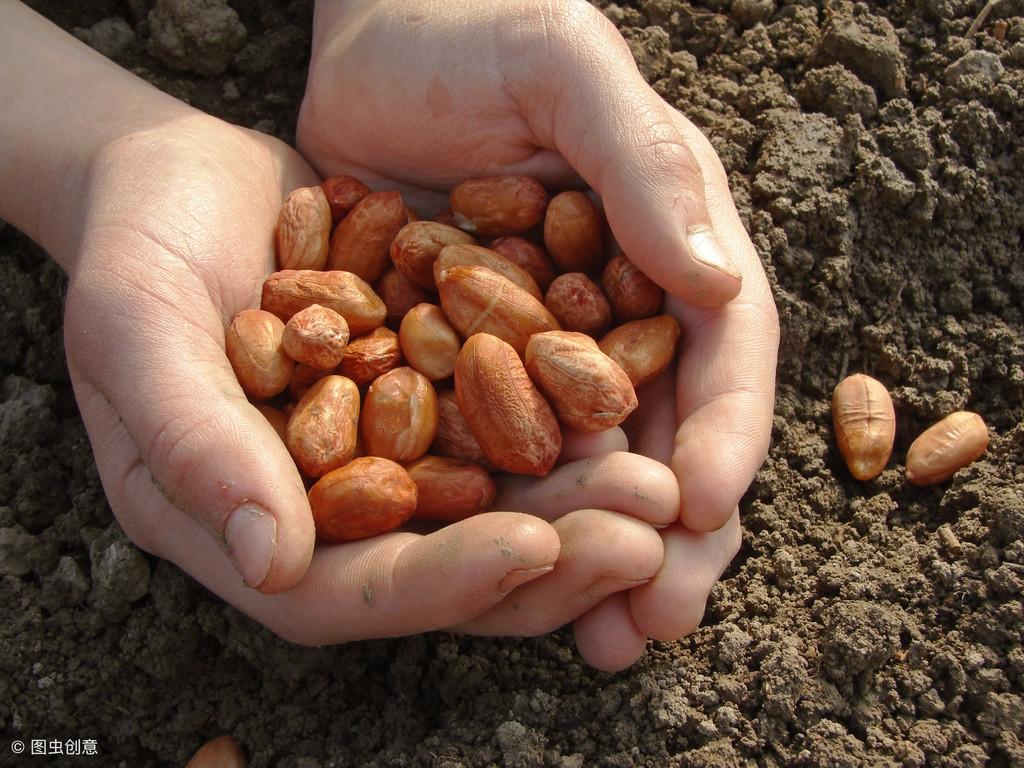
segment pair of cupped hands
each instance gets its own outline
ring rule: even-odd
[[[699,625],[710,590],[741,545],[737,504],[765,456],[770,433],[778,323],[767,281],[733,204],[722,167],[705,136],[645,84],[618,32],[588,3],[533,0],[467,3],[398,1],[317,3],[310,73],[296,133],[299,152],[265,135],[222,122],[160,95],[159,120],[106,142],[88,161],[86,204],[65,259],[70,278],[64,325],[69,368],[107,496],[125,532],[143,549],[174,562],[218,595],[285,638],[309,645],[441,630],[482,635],[537,635],[572,622],[579,652],[595,668],[621,670],[642,656],[647,639],[676,640]],[[547,478],[502,478],[495,510],[423,535],[403,531],[342,545],[317,545],[302,479],[272,427],[245,398],[224,355],[224,329],[237,312],[257,304],[263,279],[273,268],[272,231],[286,193],[337,173],[353,174],[377,189],[399,189],[413,208],[428,216],[445,205],[446,190],[465,178],[502,174],[533,175],[552,190],[589,185],[600,195],[613,233],[626,254],[669,293],[667,308],[685,329],[677,367],[640,391],[641,408],[622,428],[595,435],[567,434],[561,464]],[[156,92],[134,80],[140,106]]]

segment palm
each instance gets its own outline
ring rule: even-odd
[[[188,413],[211,385],[231,398],[241,395],[223,356],[223,327],[235,313],[258,302],[260,286],[273,261],[271,229],[284,191],[316,178],[297,154],[277,141],[200,117],[184,126],[160,128],[120,141],[96,161],[77,265],[70,281],[65,330],[69,367],[84,418],[92,433],[101,432],[107,439],[94,439],[96,458],[115,512],[128,533],[145,548],[163,553],[155,520],[177,505],[211,528],[217,528],[220,510],[210,509],[195,484],[181,482],[184,472],[215,473],[220,469],[215,461],[202,468],[181,465],[175,459],[191,441],[217,440],[221,425],[190,424],[173,409]],[[171,365],[173,378],[153,374]],[[132,479],[131,469],[141,467],[146,477]]]
[[[172,304],[164,309],[180,312],[183,320],[193,322],[211,308],[228,317],[252,303],[262,281],[273,264],[272,229],[283,193],[302,182],[315,183],[315,178],[298,154],[265,136],[215,124],[198,126],[175,136],[149,135],[134,139],[110,152],[112,177],[130,163],[139,170],[131,179],[130,200],[118,199],[126,193],[124,179],[108,185],[102,161],[94,185],[95,195],[83,240],[82,266],[101,264],[125,268],[124,280],[135,280],[180,299],[203,300],[204,306]],[[180,272],[190,276],[182,281]]]

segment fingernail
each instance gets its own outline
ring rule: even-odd
[[[736,279],[741,279],[741,275],[738,270],[721,245],[718,239],[711,230],[705,226],[696,226],[689,229],[687,235],[687,242],[693,257],[698,261]]]
[[[503,578],[498,586],[499,593],[504,594],[510,592],[517,587],[550,572],[554,569],[554,564],[550,564],[545,566],[529,569],[518,569],[509,571]]]
[[[633,580],[610,576],[601,578],[594,582],[582,593],[584,598],[595,601],[600,600],[614,593],[634,588],[650,582],[650,578],[635,579]]]
[[[225,529],[225,539],[228,553],[247,585],[251,587],[257,587],[263,582],[269,572],[276,548],[276,520],[265,508],[253,502],[244,502],[233,509],[229,515]]]

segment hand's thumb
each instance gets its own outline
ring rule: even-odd
[[[579,36],[561,70],[561,85],[553,129],[556,148],[601,196],[612,231],[628,257],[667,291],[696,306],[718,306],[735,297],[741,288],[741,275],[712,228],[705,197],[705,177],[687,139],[699,133],[675,110],[663,101],[642,79],[623,40],[614,29],[602,23],[589,28],[588,34]]]
[[[221,320],[210,306],[205,312],[192,305],[197,320],[190,322],[168,307],[178,302],[152,300],[158,285],[138,290],[129,286],[118,291],[116,312],[111,312],[107,291],[73,290],[69,296],[66,329],[69,360],[78,379],[76,388],[112,505],[134,521],[142,537],[160,554],[160,537],[180,535],[185,512],[198,521],[218,540],[248,586],[275,593],[293,586],[304,574],[313,552],[314,529],[303,483],[282,441],[265,417],[245,399],[223,352]],[[140,467],[148,482],[139,482]],[[113,465],[103,471],[103,459]],[[190,571],[188,562],[177,563]]]

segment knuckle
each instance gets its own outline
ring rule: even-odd
[[[638,123],[634,148],[639,166],[646,176],[653,181],[680,187],[702,198],[704,185],[702,171],[693,153],[680,134],[673,126],[657,121],[652,117],[650,121]]]
[[[176,396],[170,400],[164,400],[162,406],[167,407],[175,415],[169,415],[156,425],[150,439],[143,449],[143,456],[153,475],[153,481],[172,505],[193,513],[190,501],[183,493],[189,482],[202,473],[207,461],[210,447],[218,442],[214,433],[220,431],[210,415],[198,416],[188,410],[195,405],[191,397]],[[180,407],[174,404],[181,398]]]
[[[167,511],[159,502],[158,491],[145,464],[139,459],[130,466],[112,489],[107,494],[111,509],[121,529],[134,544],[146,552],[155,556],[164,557],[163,539],[158,532],[168,530],[161,520]],[[143,489],[141,498],[137,489]]]

